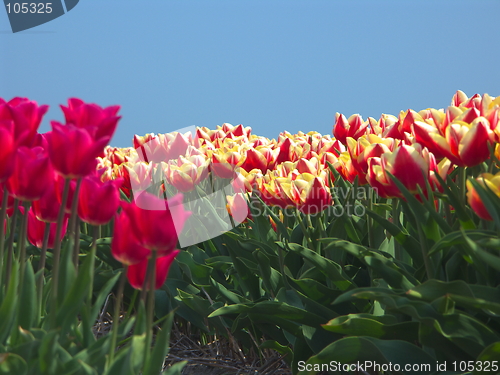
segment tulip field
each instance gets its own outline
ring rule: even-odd
[[[62,108],[65,123],[51,122],[52,131],[42,134],[37,131],[48,107],[23,97],[0,101],[0,374],[31,375],[129,375],[186,374],[194,359],[171,354],[182,339],[202,348],[224,343],[226,349],[205,355],[205,369],[218,368],[221,374],[500,374],[500,97],[456,92],[448,108],[403,111],[375,119],[337,114],[330,134],[281,132],[276,140],[255,135],[249,126],[224,124],[213,129],[198,127],[192,131],[136,135],[127,149],[108,146],[120,123],[119,106],[102,107],[72,97]]]

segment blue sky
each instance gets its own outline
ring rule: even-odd
[[[457,88],[469,95],[487,93],[493,96],[500,95],[499,1],[397,1],[199,0],[80,0],[79,4],[64,16],[35,28],[14,34],[10,30],[6,12],[0,9],[0,97],[7,99],[20,95],[50,106],[40,131],[50,131],[49,121],[63,119],[59,106],[72,96],[104,106],[120,104],[123,118],[111,143],[116,146],[130,146],[134,134],[163,133],[193,125],[213,128],[225,122],[250,126],[255,134],[276,138],[281,131],[318,131],[324,134],[331,133],[336,111],[348,116],[354,113],[377,118],[383,113],[398,114],[400,110],[447,107]]]

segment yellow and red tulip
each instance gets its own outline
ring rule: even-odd
[[[434,172],[437,168],[434,156],[426,149],[417,144],[409,146],[402,143],[392,152],[384,153],[380,158],[376,157],[369,159],[367,179],[371,186],[376,189],[379,195],[383,197],[402,197],[402,194],[387,172],[388,172],[398,179],[411,193],[417,194],[419,185],[424,193],[426,190],[426,182],[429,178],[431,169]]]
[[[467,194],[468,202],[471,207],[476,214],[481,218],[487,220],[493,220],[479,195],[474,187],[470,181],[467,181]],[[479,184],[490,189],[492,191],[500,198],[500,172],[495,175],[488,173],[484,173],[479,176],[476,180]]]
[[[176,164],[172,163],[166,164],[165,171],[168,182],[181,192],[186,192],[194,190],[199,183],[207,178],[209,164],[206,158],[200,155],[196,155],[185,158],[181,156],[178,160]]]
[[[333,136],[343,144],[346,145],[346,141],[347,137],[351,137],[357,139],[369,131],[368,126],[368,121],[363,121],[362,117],[358,114],[354,114],[347,119],[343,114],[336,113],[336,120],[335,124],[333,128]]]

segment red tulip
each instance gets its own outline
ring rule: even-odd
[[[17,141],[19,145],[31,147],[44,114],[48,111],[48,106],[44,105],[40,106],[34,101],[24,98],[17,97],[7,102],[0,102],[0,121],[5,120],[12,120],[14,124],[14,132],[16,143]]]
[[[15,155],[15,152],[17,145],[14,134],[14,123],[11,121],[0,121],[0,182],[7,180],[13,172]]]
[[[50,225],[50,229],[48,243],[48,248],[50,249],[54,248],[57,225],[57,223],[46,223],[37,219],[34,212],[30,209],[28,213],[28,222],[27,233],[29,242],[35,246],[39,248],[43,248],[43,243],[45,228],[46,225]],[[63,220],[63,225],[60,239],[59,240],[63,239],[66,232],[68,221],[67,217]]]
[[[155,289],[159,289],[163,284],[167,277],[169,269],[175,258],[180,251],[178,250],[173,250],[166,255],[156,259],[155,285]],[[141,290],[146,276],[147,269],[148,263],[148,259],[144,259],[142,262],[129,266],[127,272],[127,277],[130,283],[133,288]],[[147,284],[148,291],[150,288],[149,284]]]
[[[58,197],[58,192],[57,185],[59,182],[57,178],[58,175],[54,173],[54,178],[52,183],[48,183],[40,199],[33,201],[32,206],[33,211],[38,220],[53,223],[57,222],[58,213],[61,205],[60,201],[62,197]],[[62,179],[61,183],[64,183]]]
[[[156,251],[161,255],[174,249],[177,244],[178,238],[177,233],[181,232],[185,223],[191,212],[185,211],[182,203],[183,197],[180,193],[166,201],[146,192],[143,192],[135,197],[134,203],[124,203],[121,215],[125,215],[129,218],[131,228],[134,233],[139,245],[151,250]]]
[[[115,216],[113,238],[111,246],[111,251],[114,258],[126,265],[136,264],[150,257],[151,251],[140,245],[135,237],[130,219],[123,211]]]
[[[120,108],[118,105],[103,108],[95,104],[84,103],[81,99],[72,98],[68,100],[68,106],[66,107],[61,105],[61,109],[63,110],[67,124],[72,124],[79,128],[97,127],[97,131],[95,135],[97,140],[98,139],[106,137],[111,139],[115,131],[118,121],[121,117],[116,115]]]
[[[78,204],[78,216],[85,222],[94,225],[102,225],[108,223],[116,213],[120,203],[119,187],[122,183],[122,179],[118,179],[103,183],[96,175],[91,175],[83,178],[80,189]]]
[[[80,128],[73,125],[63,125],[54,121],[51,123],[53,131],[47,134],[47,138],[49,149],[49,155],[55,170],[60,174],[66,178],[80,178],[90,174],[95,170],[97,163],[96,159],[103,151],[109,140],[109,136],[97,139],[94,138],[96,129]]]
[[[17,150],[14,165],[14,172],[11,177],[7,180],[6,185],[9,192],[15,198],[25,201],[31,201],[39,199],[49,184],[53,183],[53,170],[50,164],[47,153],[40,147],[36,147],[32,149],[23,146]]]

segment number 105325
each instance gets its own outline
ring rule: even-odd
[[[6,3],[7,12],[10,13],[52,13],[52,6],[51,8],[52,3],[16,3],[10,4],[12,3]]]

